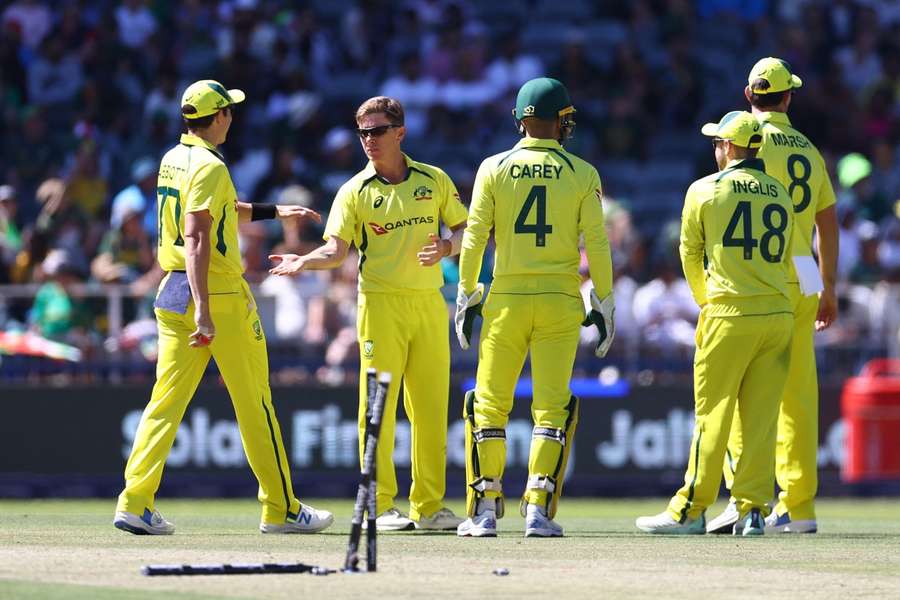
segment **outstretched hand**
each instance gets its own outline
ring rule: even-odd
[[[269,270],[269,274],[291,276],[299,273],[304,269],[305,262],[301,256],[294,254],[274,254],[268,256],[269,260],[276,264]]]
[[[276,210],[277,218],[281,220],[299,220],[310,219],[320,224],[322,220],[319,213],[311,209],[296,205],[277,205]]]

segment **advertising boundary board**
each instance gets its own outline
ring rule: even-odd
[[[149,397],[150,385],[58,388],[27,386],[0,386],[6,414],[0,423],[0,497],[113,497],[120,491],[124,466],[143,406]],[[629,386],[623,382],[602,387],[589,380],[575,380],[572,387],[582,397],[581,413],[566,485],[566,495],[618,496],[671,494],[681,484],[693,425],[691,388],[686,386]],[[356,413],[358,399],[356,387],[274,387],[272,392],[298,494],[303,497],[352,495],[358,473]],[[230,400],[223,386],[201,385],[187,410],[166,467],[161,494],[172,496],[212,497],[255,497],[257,485],[246,463]],[[839,388],[822,388],[820,418],[820,487],[823,494],[844,494],[853,490],[840,484],[838,474],[843,452],[843,425],[839,413]],[[509,495],[516,498],[524,486],[531,429],[528,380],[520,386],[507,429],[508,465],[504,483]],[[465,490],[462,398],[467,382],[453,382],[448,430],[448,496],[460,497]],[[395,454],[401,497],[408,490],[410,433],[400,401]]]

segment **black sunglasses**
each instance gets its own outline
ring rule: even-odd
[[[380,137],[386,133],[389,129],[401,127],[400,125],[388,124],[365,129],[357,128],[357,134],[361,139],[365,139],[369,137]]]

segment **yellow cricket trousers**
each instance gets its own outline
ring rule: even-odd
[[[529,457],[529,476],[549,476],[556,480],[556,491],[550,495],[553,501],[548,503],[548,491],[527,488],[523,500],[536,504],[552,504],[548,509],[552,518],[561,490],[568,452],[572,445],[577,421],[577,404],[573,402],[569,386],[585,310],[582,298],[560,293],[535,293],[529,294],[497,293],[492,291],[484,304],[473,412],[476,429],[505,428],[513,405],[515,388],[527,355],[530,350],[533,393],[531,412],[535,427],[564,430],[567,438],[563,446],[557,441],[538,436],[533,437]],[[502,439],[480,443],[478,450],[480,476],[498,481],[502,479],[506,460],[505,444]],[[472,465],[468,465],[470,484],[474,474]],[[497,497],[496,492],[487,492],[487,497]]]
[[[438,289],[419,293],[360,293],[358,304],[358,336],[360,347],[359,426],[360,436],[360,462],[363,454],[366,404],[366,370],[373,367],[379,372],[391,372],[392,378],[380,431],[376,460],[377,491],[376,510],[379,514],[393,507],[398,488],[393,460],[398,396],[402,385],[405,410],[411,424],[411,461],[412,483],[409,495],[411,519],[417,520],[422,516],[429,516],[442,508],[446,485],[446,454],[448,415],[450,358],[448,308]]]
[[[243,277],[209,274],[211,315],[217,334],[210,346],[198,348],[189,347],[189,336],[195,329],[193,300],[184,315],[156,308],[159,337],[159,352],[155,385],[138,427],[130,457],[125,470],[126,487],[119,496],[117,510],[142,515],[145,509],[154,510],[154,498],[159,486],[167,456],[175,439],[178,427],[211,357],[215,359],[232,401],[248,461],[259,483],[258,497],[263,506],[262,521],[266,523],[283,523],[288,513],[297,514],[301,505],[293,494],[289,465],[271,398],[265,337],[250,289]]]
[[[794,325],[790,356],[790,365],[779,408],[775,460],[775,477],[780,489],[779,500],[774,510],[779,516],[789,512],[793,520],[812,520],[816,519],[814,503],[818,482],[818,419],[819,399],[814,345],[815,319],[818,308],[818,295],[802,296],[798,284],[789,284],[790,299],[794,308]],[[729,456],[725,463],[725,474],[726,484],[730,489],[733,479],[734,469],[742,453],[742,440],[738,432],[733,430],[728,446]]]
[[[670,515],[679,520],[697,518],[716,500],[722,478],[722,466],[735,412],[740,415],[740,434],[744,442],[744,459],[737,463],[732,490],[739,512],[744,514],[752,508],[760,508],[767,515],[766,503],[771,496],[774,465],[777,407],[787,375],[793,319],[790,313],[727,317],[706,317],[702,312],[697,327],[694,367],[695,423],[684,484],[670,501],[668,508]]]

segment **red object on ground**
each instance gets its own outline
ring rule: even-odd
[[[847,482],[855,482],[900,479],[900,359],[885,359],[874,359],[866,364],[860,376],[848,379],[844,385],[841,402],[843,415],[847,427],[846,454],[842,470],[842,479]]]

